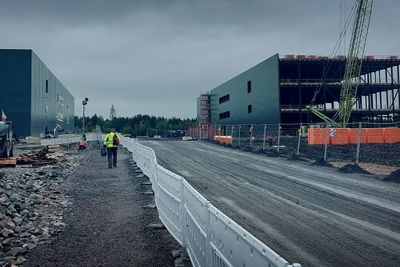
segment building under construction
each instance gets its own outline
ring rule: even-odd
[[[215,88],[208,93],[200,96],[197,101],[198,122],[202,124],[218,124],[222,125],[239,124],[288,123],[300,123],[321,122],[320,118],[309,112],[306,108],[311,103],[321,112],[331,117],[338,111],[341,91],[346,63],[346,56],[340,56],[331,57],[321,56],[287,55],[281,57],[277,54]],[[364,56],[360,77],[362,82],[358,87],[356,99],[351,116],[350,122],[399,122],[400,104],[400,58],[396,56]]]

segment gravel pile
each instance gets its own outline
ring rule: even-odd
[[[338,171],[345,173],[355,173],[366,174],[370,174],[369,172],[361,168],[359,165],[355,164],[346,164],[346,165],[338,169]]]
[[[47,241],[52,236],[63,230],[65,226],[63,222],[63,209],[71,204],[67,197],[63,195],[62,185],[69,175],[73,172],[73,168],[76,167],[83,156],[80,155],[75,157],[67,162],[60,162],[53,165],[49,165],[36,168],[18,166],[15,168],[0,169],[0,266],[19,266],[25,262],[27,253],[39,244]]]

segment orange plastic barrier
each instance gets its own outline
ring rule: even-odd
[[[384,128],[384,142],[387,143],[393,143],[400,142],[400,128]]]
[[[230,136],[214,136],[214,141],[215,141],[221,144],[227,144],[231,145],[232,143],[232,137]]]
[[[400,142],[400,128],[361,128],[360,143],[393,143]],[[357,144],[358,138],[358,128],[330,128],[328,131],[329,137],[328,142],[333,145],[340,144]],[[326,132],[326,128],[308,128],[308,144],[325,144]]]
[[[356,128],[350,128],[348,129],[349,135],[349,144],[357,144],[358,140],[358,129]],[[367,135],[366,128],[362,128],[361,130],[360,137],[360,143],[367,143]]]
[[[325,128],[309,128],[308,131],[308,144],[325,144],[325,140],[326,130]]]
[[[348,128],[331,128],[333,129],[329,129],[329,134],[330,132],[329,139],[329,144],[349,144],[349,133]]]
[[[384,128],[366,128],[367,142],[368,143],[384,143]]]

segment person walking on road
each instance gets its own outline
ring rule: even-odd
[[[110,133],[107,134],[104,140],[104,147],[108,148],[107,149],[108,161],[108,168],[117,167],[117,153],[118,145],[120,144],[120,140],[119,136],[115,133],[115,129],[111,129]]]

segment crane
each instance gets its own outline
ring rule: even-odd
[[[372,12],[373,0],[357,0],[355,4],[355,18],[354,18],[350,44],[348,54],[346,60],[346,64],[345,71],[340,94],[339,109],[333,118],[331,118],[321,112],[315,107],[312,105],[307,106],[307,109],[326,122],[337,128],[346,128],[351,116],[352,109],[356,101],[357,91],[361,78],[360,78],[362,63],[364,55],[371,15]]]

